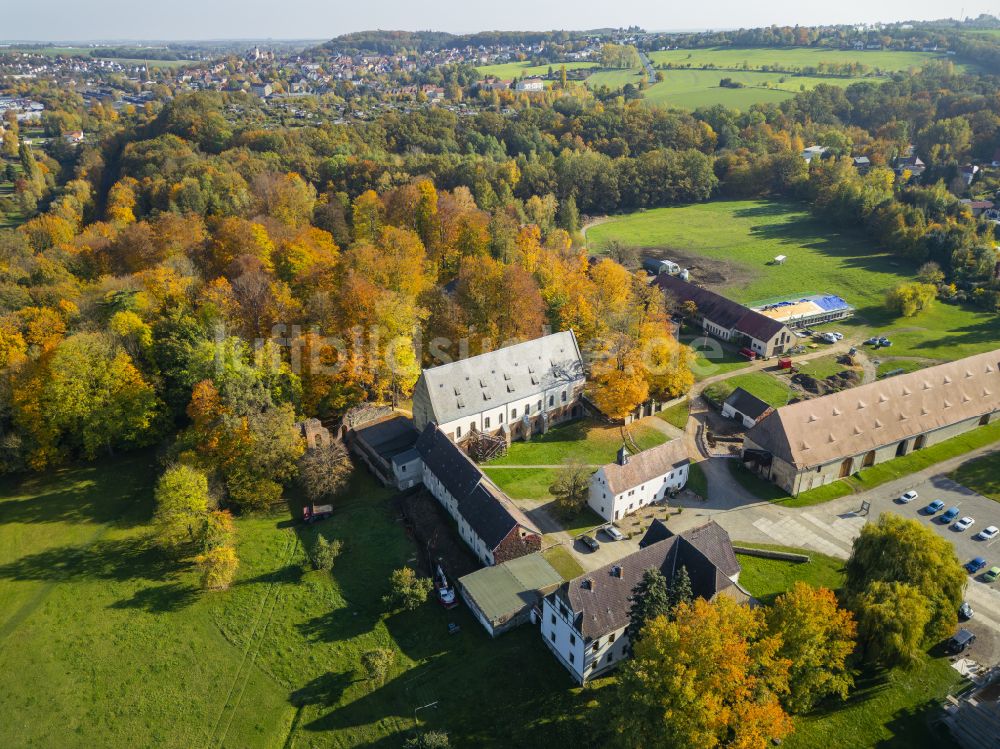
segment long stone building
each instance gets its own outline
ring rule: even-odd
[[[743,452],[743,462],[793,495],[836,481],[861,469],[902,456],[995,421],[1000,410],[1000,349],[778,408],[746,433]]]
[[[494,434],[501,433],[514,441],[546,430],[550,425],[583,415],[583,408],[579,402],[586,380],[583,359],[573,331],[563,331],[466,359],[423,370],[415,386],[413,396],[413,416],[416,429],[421,432],[430,423],[435,423],[452,441],[461,442],[475,432]]]

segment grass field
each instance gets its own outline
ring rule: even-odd
[[[124,65],[142,65],[148,63],[149,67],[177,67],[187,64],[194,64],[196,61],[186,60],[161,60],[151,59],[147,61],[143,59],[133,58],[91,58],[92,47],[51,46],[36,48],[20,48],[14,45],[10,49],[17,49],[34,54],[43,55],[52,57],[61,56],[67,57],[78,56],[90,59],[104,59],[118,62]]]
[[[835,591],[842,586],[844,577],[842,560],[808,550],[763,544],[753,544],[738,542],[739,546],[807,554],[811,561],[799,563],[769,559],[741,554],[736,554],[741,567],[740,582],[750,593],[763,602],[770,605],[775,597],[790,588],[795,582],[800,580],[816,587],[825,587]]]
[[[777,103],[793,96],[803,90],[810,90],[820,84],[844,86],[867,79],[855,78],[800,76],[781,73],[742,71],[693,69],[689,70],[663,70],[664,80],[653,84],[644,92],[644,100],[649,104],[690,110],[719,104],[736,109],[746,109],[752,104]],[[720,87],[719,83],[723,76],[743,84],[743,88]]]
[[[491,746],[503,735],[509,744],[584,744],[598,727],[588,724],[595,692],[571,689],[569,678],[529,626],[492,641],[464,607],[447,612],[429,602],[415,612],[386,614],[381,602],[391,570],[412,561],[415,551],[380,487],[360,473],[338,502],[335,517],[308,530],[290,521],[287,512],[238,521],[241,570],[230,591],[208,595],[198,592],[194,572],[169,562],[148,544],[152,482],[157,470],[148,453],[0,484],[0,715],[0,746],[80,746],[399,747],[414,726],[413,708],[439,701],[419,716],[422,725],[449,731],[455,746]],[[332,576],[302,567],[317,530],[343,540],[346,545]],[[368,683],[359,673],[359,656],[373,647],[391,647],[398,661],[383,686]],[[447,635],[449,620],[461,625],[460,635]]]
[[[679,429],[685,429],[689,418],[690,403],[687,399],[660,412],[657,416],[663,420]]]
[[[813,218],[801,204],[776,201],[716,201],[707,203],[637,212],[594,225],[587,232],[587,242],[597,252],[612,238],[642,248],[647,252],[671,258],[692,270],[692,278],[747,304],[820,292],[836,292],[857,308],[856,316],[835,326],[854,340],[862,340],[877,331],[893,339],[892,355],[949,360],[997,347],[998,315],[970,307],[939,303],[911,318],[896,318],[884,309],[885,290],[913,277],[914,265],[880,250],[859,232],[843,231]],[[785,265],[771,266],[766,263],[779,253],[788,256]]]
[[[1000,502],[1000,452],[995,452],[967,462],[951,473],[950,478],[968,488],[990,498]]]
[[[902,369],[902,373],[915,371],[923,368],[928,365],[927,363],[916,359],[894,358],[887,359],[879,356],[878,352],[874,351],[870,351],[870,357],[880,360],[876,370],[877,376],[881,378],[890,372],[897,372]]]
[[[766,373],[757,371],[748,373],[735,375],[719,382],[712,384],[705,388],[704,394],[718,403],[722,403],[736,388],[740,387],[773,407],[785,406],[792,394],[791,388],[782,380]]]
[[[834,354],[796,362],[796,366],[799,371],[818,379],[823,379],[832,375],[837,374],[842,371],[851,369],[851,367],[838,362],[838,357]]]
[[[857,62],[873,70],[879,70],[887,72],[902,71],[918,68],[935,59],[948,59],[944,54],[909,51],[874,50],[841,50],[817,48],[716,48],[685,49],[651,52],[648,56],[654,65],[671,64],[675,66],[712,67],[731,69],[759,69],[764,66],[785,70],[794,70],[817,66],[822,63],[848,64]]]
[[[570,580],[582,574],[585,571],[568,550],[562,545],[555,545],[544,551],[543,556],[556,571],[562,576],[564,580]]]
[[[490,467],[510,465],[559,465],[572,459],[596,466],[612,461],[622,444],[622,436],[620,427],[607,427],[589,419],[582,419],[551,428],[546,434],[533,436],[530,441],[518,441],[511,444],[506,455],[485,464]],[[668,436],[641,420],[629,426],[630,435],[642,450],[667,442]]]
[[[551,499],[549,488],[557,477],[558,469],[537,467],[529,468],[511,468],[484,466],[483,470],[486,475],[506,493],[514,499],[527,499],[538,500]]]
[[[612,679],[599,679],[584,690],[577,689],[531,627],[521,627],[493,641],[463,606],[448,612],[429,602],[411,613],[386,612],[381,602],[391,570],[414,561],[415,551],[391,504],[389,493],[360,472],[337,500],[333,518],[308,528],[290,520],[288,511],[237,520],[241,566],[237,581],[227,593],[199,593],[193,570],[166,559],[149,544],[152,485],[158,469],[150,452],[111,461],[0,481],[0,715],[0,746],[116,747],[399,747],[415,728],[414,709],[435,703],[418,714],[421,727],[448,731],[453,746],[589,746],[604,743],[607,720],[598,704]],[[952,685],[935,660],[908,672],[892,672],[866,687],[846,708],[797,720],[798,733],[785,744],[798,747],[822,745],[861,747],[894,737],[913,738],[906,746],[929,746],[917,708]],[[829,585],[838,584],[825,558],[779,570],[744,557],[743,581],[757,596],[771,598],[798,578]],[[319,532],[345,543],[332,575],[308,569],[306,555]],[[397,658],[384,685],[366,681],[359,666],[362,653],[376,647],[392,648]],[[559,551],[546,553],[564,576],[579,574]],[[460,624],[460,634],[447,635],[448,622]]]
[[[514,62],[476,67],[478,73],[483,76],[494,76],[502,80],[511,80],[515,78],[521,78],[547,75],[550,68],[557,74],[564,64],[567,70],[573,70],[597,67],[597,62],[571,62],[548,65],[533,65],[529,62]]]

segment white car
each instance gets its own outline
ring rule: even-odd
[[[977,535],[978,540],[991,540],[997,537],[1000,533],[1000,529],[996,526],[991,525],[983,529]]]
[[[604,532],[611,538],[616,541],[622,541],[625,537],[618,528],[612,525],[604,527]]]
[[[908,503],[918,498],[918,492],[911,490],[906,492],[899,497],[899,501],[902,503]]]
[[[964,531],[974,524],[974,518],[966,516],[958,520],[954,523],[953,528],[957,531]]]
[[[843,339],[844,337],[845,336],[841,333],[836,331],[831,333],[831,335],[835,337],[838,341]]]

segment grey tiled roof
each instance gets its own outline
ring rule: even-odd
[[[683,439],[674,439],[660,445],[629,456],[626,464],[611,463],[603,466],[609,489],[612,493],[616,495],[664,475],[690,462]]]
[[[713,521],[705,525],[659,540],[615,562],[580,576],[564,584],[552,595],[561,597],[576,614],[576,627],[588,641],[627,626],[630,604],[629,597],[647,569],[659,569],[670,581],[682,566],[687,569],[695,596],[711,600],[718,593],[734,585],[730,578],[740,571],[727,531]]]
[[[515,400],[521,400],[560,386],[573,384],[585,378],[583,359],[572,331],[564,331],[496,350],[488,353],[423,370],[421,376],[426,386],[433,413],[432,420],[439,424],[446,424],[467,415],[474,415]]]

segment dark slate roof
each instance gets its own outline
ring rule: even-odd
[[[768,341],[784,328],[784,324],[716,293],[667,274],[662,274],[656,279],[660,288],[681,302],[694,301],[700,315],[722,328],[732,330],[736,330],[760,341]]]
[[[412,448],[417,441],[418,433],[411,418],[396,414],[355,430],[354,437],[362,440],[384,459],[390,460],[396,455]]]
[[[658,519],[654,519],[639,543],[639,548],[643,548],[675,535],[663,522]]]
[[[731,406],[740,413],[756,421],[768,411],[772,407],[767,403],[740,387],[738,387],[725,399],[725,403]]]
[[[554,595],[562,598],[576,614],[575,625],[584,637],[590,640],[625,627],[628,623],[629,597],[647,569],[659,569],[670,581],[682,565],[687,569],[695,596],[711,600],[720,592],[734,585],[730,578],[740,571],[728,534],[714,521],[705,525],[654,542],[619,560],[564,583]]]
[[[458,510],[475,533],[492,552],[515,528],[522,527],[535,534],[540,532],[500,489],[491,482],[461,448],[455,444],[433,424],[428,424],[417,441],[417,449],[425,465],[441,482],[458,503]]]

